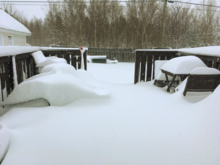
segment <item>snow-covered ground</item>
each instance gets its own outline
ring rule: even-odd
[[[0,117],[0,122],[6,126],[10,135],[10,145],[6,156],[1,165],[87,165],[199,165],[220,165],[220,109],[218,104],[220,96],[220,88],[218,87],[212,94],[205,98],[200,95],[192,95],[182,96],[184,85],[176,92],[172,94],[167,93],[165,89],[154,86],[153,82],[133,84],[134,76],[134,63],[100,64],[88,63],[88,70],[100,84],[103,88],[108,89],[110,93],[108,97],[100,97],[84,98],[78,99],[67,105],[63,106],[28,107],[16,106]],[[39,100],[31,105],[48,105],[43,101]]]

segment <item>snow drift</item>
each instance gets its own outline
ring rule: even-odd
[[[101,86],[89,73],[83,70],[76,71],[74,67],[66,64],[59,63],[57,64],[51,64],[47,66],[42,69],[41,74],[34,76],[28,79],[17,86],[5,101],[0,104],[5,105],[21,103],[42,98],[48,101],[50,105],[55,106],[62,106],[72,102],[77,99],[82,98],[91,98],[105,96],[109,95],[109,91]]]

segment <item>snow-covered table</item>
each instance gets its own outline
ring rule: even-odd
[[[177,76],[185,76],[185,77],[189,75],[189,74],[194,68],[199,67],[207,67],[202,60],[201,61],[198,57],[192,56],[182,56],[184,57],[179,57],[171,59],[171,60],[164,64],[161,68],[162,73],[166,74],[165,75],[168,87],[167,90],[169,92],[172,85],[174,81]],[[168,78],[168,75],[172,77],[172,78],[171,82]]]

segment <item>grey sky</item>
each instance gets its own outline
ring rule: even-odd
[[[34,16],[38,18],[44,18],[45,16],[46,11],[46,7],[45,7],[41,5],[17,5],[17,7],[21,12],[22,10],[24,14],[27,15],[28,19],[30,19],[34,17]],[[202,1],[200,0],[181,0],[184,2],[189,2],[198,3]],[[220,0],[216,0],[218,6],[219,5],[220,7]],[[33,0],[36,1],[43,1],[41,0]],[[7,2],[9,0],[2,0]],[[18,0],[12,0],[15,1],[20,1]]]

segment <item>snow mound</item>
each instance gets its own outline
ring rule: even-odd
[[[172,59],[163,65],[161,68],[162,69],[166,71],[170,72],[174,74],[189,74],[194,68],[199,67],[207,67],[203,61],[197,57],[193,56],[186,56],[182,57],[177,57]]]
[[[198,67],[194,69],[189,73],[192,75],[211,75],[209,74],[213,75],[220,74],[220,71],[214,68],[200,67]]]
[[[70,103],[77,99],[84,98],[90,98],[107,96],[109,95],[109,91],[103,87],[101,87],[99,83],[86,71],[82,70],[76,72],[75,68],[70,65],[60,63],[56,64],[53,64],[46,66],[42,69],[41,74],[32,77],[23,82],[17,86],[5,101],[0,104],[5,105],[21,103],[33,100],[40,99],[44,99],[48,101],[50,105],[55,106],[62,106]]]
[[[9,134],[7,129],[5,125],[4,127],[4,125],[0,123],[0,162],[2,161],[8,149],[9,143]]]

